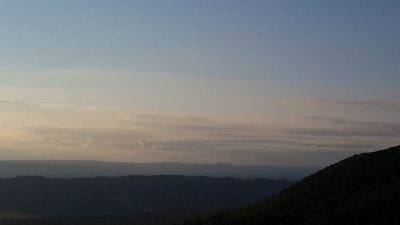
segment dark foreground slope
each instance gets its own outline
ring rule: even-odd
[[[130,212],[151,212],[155,213],[162,212],[186,212],[213,211],[231,207],[237,207],[247,203],[255,202],[272,195],[293,184],[283,180],[271,180],[265,179],[243,180],[231,178],[221,178],[174,176],[126,176],[113,178],[108,177],[61,179],[53,179],[41,177],[21,177],[9,179],[0,179],[0,214],[6,212],[16,212],[25,216],[45,217],[50,216],[81,215],[95,215]]]
[[[263,202],[240,209],[227,211],[205,219],[197,219],[184,223],[188,225],[284,225],[304,224],[308,225],[351,224],[400,224],[400,146],[372,153],[366,153],[353,156],[328,167],[292,186],[278,195]]]

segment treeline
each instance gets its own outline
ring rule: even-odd
[[[234,210],[230,210],[213,216],[194,219],[187,221],[182,225],[295,225],[308,225],[367,224],[372,225],[393,224],[400,224],[400,146],[372,153],[366,153],[353,156],[327,168],[303,180],[274,197],[262,202],[246,207]]]

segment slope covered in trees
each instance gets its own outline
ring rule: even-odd
[[[185,225],[282,225],[306,224],[308,225],[333,224],[400,224],[400,146],[385,150],[369,153],[358,154],[330,166],[304,179],[295,185],[285,190],[278,195],[267,200],[250,206],[234,210],[230,210],[204,219],[196,219],[186,222]]]
[[[97,215],[114,213],[143,212],[174,212],[213,211],[231,207],[236,207],[261,200],[279,192],[293,183],[283,180],[274,180],[262,179],[244,180],[232,178],[223,178],[175,176],[159,175],[161,176],[130,176],[110,178],[106,177],[63,179],[55,179],[40,177],[21,177],[9,179],[0,179],[0,212],[19,212],[20,214],[38,217],[74,215]]]

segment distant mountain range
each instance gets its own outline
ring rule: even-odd
[[[347,224],[388,225],[400,224],[400,146],[385,150],[369,153],[357,154],[328,167],[308,177],[293,185],[289,182],[257,179],[253,180],[243,180],[231,178],[190,177],[178,176],[139,176],[115,178],[94,178],[56,179],[24,177],[0,180],[0,188],[1,209],[10,209],[10,199],[16,197],[26,202],[21,205],[25,207],[18,212],[13,211],[4,213],[23,219],[4,219],[0,221],[6,225],[112,225],[116,224],[123,225],[133,224],[138,225],[168,225],[172,224],[191,225],[327,225]],[[51,218],[28,219],[26,214],[21,215],[20,211],[26,212],[37,209],[50,212],[62,209],[71,211],[71,206],[76,206],[75,210],[82,210],[86,211],[85,207],[94,207],[98,210],[105,206],[120,210],[120,204],[126,204],[131,206],[155,209],[155,211],[134,211],[122,214],[81,217],[74,216]],[[205,213],[210,209],[221,207],[229,207],[254,201],[258,198],[263,198],[265,194],[265,200],[240,208],[227,210],[212,216],[195,217],[182,223],[183,219],[193,215]],[[162,211],[163,206],[174,210],[172,211]],[[125,196],[127,190],[137,194]],[[194,205],[207,211],[196,211]],[[110,200],[117,200],[118,204],[110,204]],[[98,203],[92,204],[94,199],[99,199]],[[284,190],[272,197],[267,196]],[[26,196],[20,194],[27,190]]]
[[[272,198],[240,209],[231,210],[203,219],[196,219],[184,223],[184,225],[295,225],[327,225],[350,224],[391,225],[400,224],[400,146],[385,150],[369,153],[358,154],[341,161],[306,178]]]
[[[175,163],[124,163],[93,161],[79,161],[27,160],[17,161],[0,161],[0,178],[8,178],[20,176],[42,176],[56,178],[89,177],[102,176],[110,176],[143,175],[177,175],[223,177],[252,178],[265,178],[278,179],[299,180],[317,171],[320,168],[310,167],[294,167],[256,166],[234,165],[222,163],[218,164],[197,164]]]

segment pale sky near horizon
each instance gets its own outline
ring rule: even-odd
[[[400,1],[340,0],[335,1],[311,0],[302,1],[288,0],[37,0],[0,0],[0,160],[15,159],[76,159],[135,162],[174,162],[256,164],[308,166],[324,166],[355,153],[375,150],[400,144]]]

